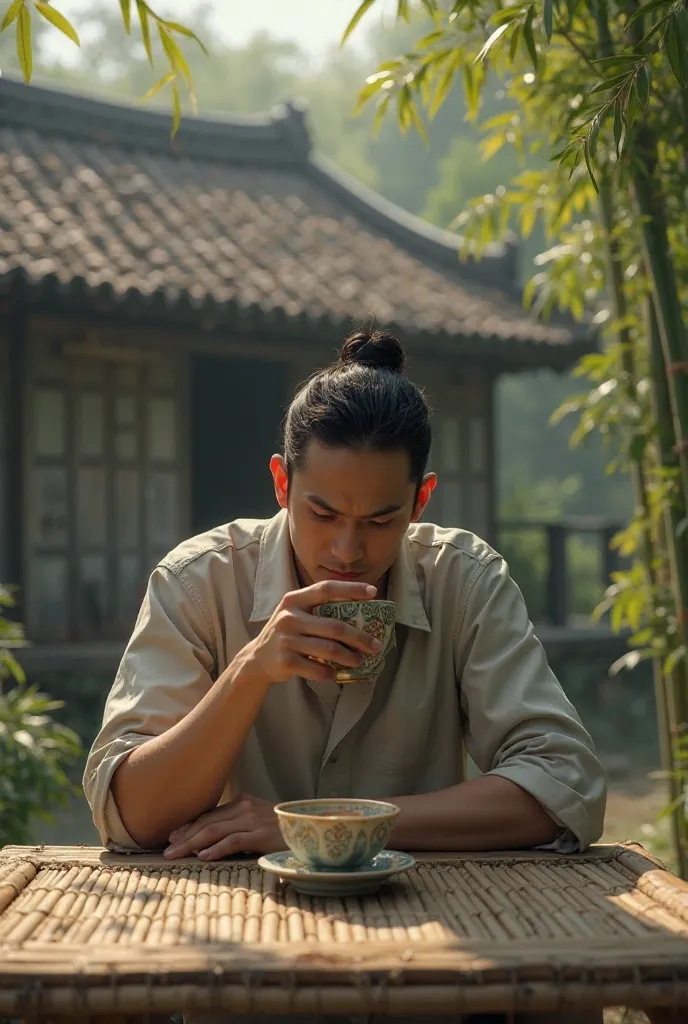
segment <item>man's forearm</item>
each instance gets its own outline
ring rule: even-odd
[[[161,735],[151,738],[135,749],[118,767],[112,779],[112,793],[127,831],[139,845],[150,848],[166,844],[171,831],[216,806],[221,796],[237,756],[256,718],[269,687],[255,680],[249,669],[247,654],[242,650],[200,702],[183,719]]]
[[[552,842],[558,830],[558,826],[534,797],[513,782],[500,776],[485,775],[433,793],[395,798],[391,801],[402,809],[390,839],[390,847],[399,849],[471,851],[528,848]]]

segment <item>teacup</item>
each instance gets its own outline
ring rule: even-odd
[[[372,654],[364,654],[361,664],[357,667],[346,666],[330,661],[324,662],[336,670],[335,682],[342,683],[372,681],[377,677],[382,669],[386,655],[395,645],[395,604],[391,601],[373,599],[360,601],[333,601],[324,603],[314,608],[314,614],[322,617],[337,618],[372,636],[382,644],[378,653]]]
[[[396,805],[386,802],[363,799],[314,799],[277,804],[275,809],[283,838],[298,860],[310,867],[330,869],[352,869],[370,860],[383,850],[387,844],[393,823],[400,811]]]

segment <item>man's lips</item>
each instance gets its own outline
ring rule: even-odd
[[[336,579],[347,580],[356,580],[365,574],[362,572],[343,572],[325,567],[322,568],[332,577]]]

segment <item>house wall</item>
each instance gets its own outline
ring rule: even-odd
[[[494,489],[495,475],[493,433],[494,428],[492,404],[493,376],[483,367],[464,360],[457,366],[417,359],[409,369],[409,375],[424,387],[433,411],[433,440],[429,468],[438,474],[438,484],[424,518],[447,527],[461,527],[472,531],[488,540],[492,539],[495,510]]]
[[[88,325],[33,316],[27,328],[24,476],[25,535],[23,568],[26,625],[30,638],[54,641],[113,638],[129,631],[152,565],[184,535],[187,525],[183,489],[185,466],[181,362],[178,352],[141,344],[121,329],[91,331]]]

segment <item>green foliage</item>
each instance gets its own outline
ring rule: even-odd
[[[500,0],[461,0],[449,5],[432,0],[423,7],[431,13],[435,29],[368,77],[360,99],[396,108],[401,128],[436,115],[459,74],[471,81],[473,115],[479,112],[488,64],[505,83],[506,109],[485,122],[484,154],[494,156],[510,144],[520,160],[544,151],[550,162],[538,167],[526,164],[508,183],[470,201],[454,222],[463,235],[463,254],[479,255],[516,223],[525,238],[539,226],[548,248],[534,259],[538,270],[526,288],[526,301],[539,316],[561,311],[597,326],[603,351],[582,361],[577,372],[585,385],[580,394],[567,398],[555,420],[575,413],[574,447],[596,436],[605,444],[610,472],[627,471],[633,486],[633,519],[614,541],[629,566],[615,575],[597,615],[607,614],[613,630],[630,629],[632,648],[613,670],[652,658],[657,682],[658,717],[664,761],[671,783],[674,838],[681,871],[688,874],[688,841],[683,813],[688,767],[679,752],[688,723],[688,532],[682,528],[688,502],[688,376],[673,369],[688,365],[688,347],[683,312],[688,294],[688,241],[684,211],[688,174],[688,150],[684,135],[688,65],[688,14],[674,0],[654,0],[642,7],[604,0],[594,5],[534,0],[506,5]],[[543,557],[532,538],[525,558],[530,564],[529,586]]]
[[[54,721],[53,713],[62,707],[62,702],[53,700],[33,686],[27,686],[21,669],[11,653],[10,646],[18,646],[22,641],[21,627],[5,618],[0,616],[0,847],[9,843],[29,843],[31,839],[31,824],[37,818],[47,821],[52,820],[52,810],[65,804],[73,789],[65,770],[79,756],[81,749],[77,735],[70,729]],[[13,603],[9,591],[0,585],[0,605],[6,607]]]
[[[150,66],[154,66],[154,50],[151,35],[151,27],[155,30],[162,55],[169,67],[168,71],[146,90],[143,100],[150,99],[162,89],[170,86],[173,113],[172,136],[176,134],[180,124],[181,112],[180,84],[186,87],[193,108],[196,104],[190,68],[186,58],[177,40],[179,36],[194,41],[203,53],[207,54],[206,47],[197,34],[186,26],[158,15],[145,0],[135,0],[135,4],[143,47]],[[11,0],[0,23],[0,34],[14,26],[16,35],[16,48],[20,68],[26,82],[32,79],[33,65],[32,17],[36,14],[60,32],[76,45],[80,47],[80,38],[74,26],[52,3],[45,0]],[[129,36],[132,31],[132,9],[131,0],[120,0],[119,24]]]

